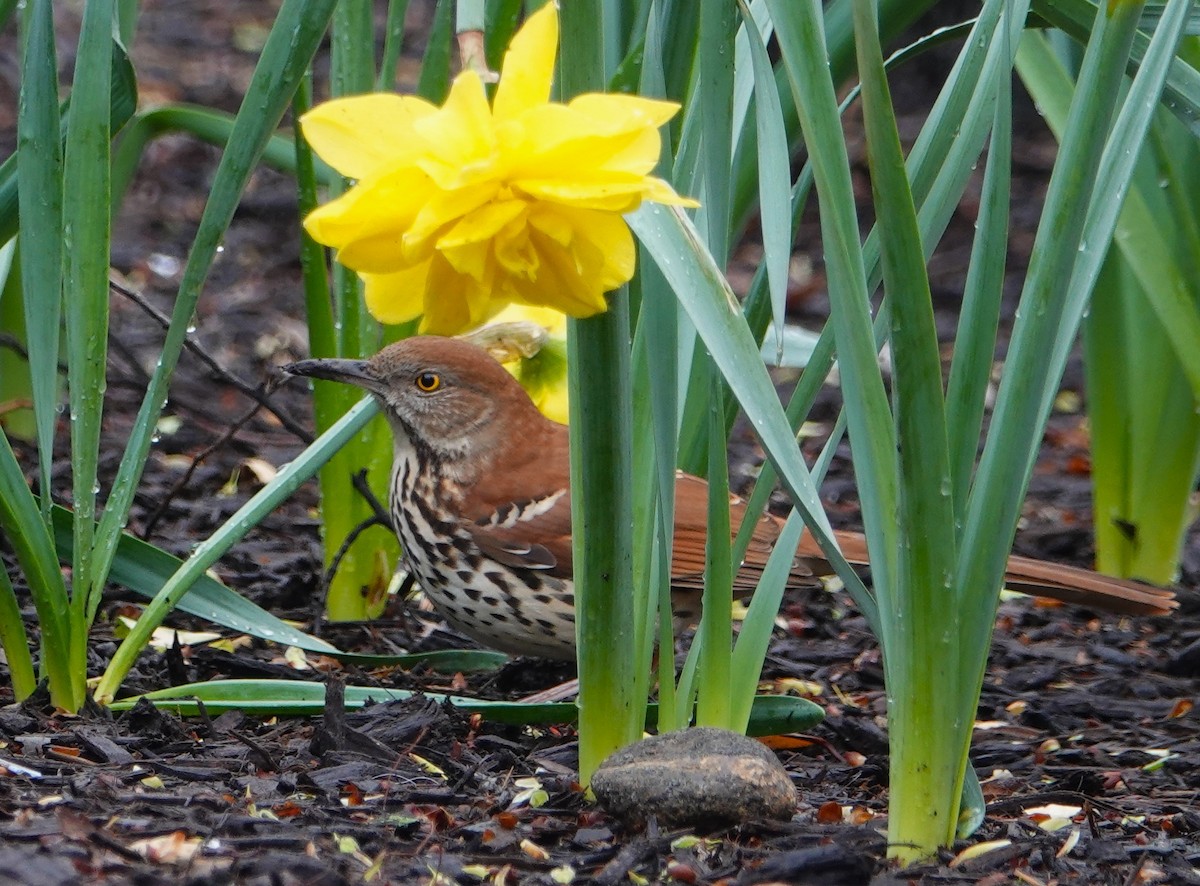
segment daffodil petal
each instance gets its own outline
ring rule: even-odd
[[[527,206],[523,201],[512,200],[491,203],[463,218],[437,241],[437,249],[457,272],[467,274],[480,283],[484,281],[487,271],[487,263],[492,254],[493,246],[500,231],[506,227],[523,228]]]
[[[529,236],[528,216],[522,216],[500,230],[494,239],[492,254],[497,265],[497,272],[504,274],[529,280],[535,279],[541,264]]]
[[[493,176],[496,148],[496,134],[483,85],[476,72],[468,70],[458,75],[453,82],[445,104],[437,113],[426,116],[414,123],[414,128],[424,143],[438,148],[424,153],[414,161],[443,188],[451,189],[475,182],[485,176]]]
[[[551,0],[529,18],[514,36],[505,55],[492,109],[497,119],[511,119],[531,107],[546,103],[550,96],[558,38],[558,20],[555,2]]]
[[[562,247],[563,251],[571,257],[580,275],[589,279],[602,292],[614,289],[631,279],[636,265],[636,250],[631,232],[623,217],[606,212],[559,206],[552,207],[542,204],[536,214],[531,214],[530,225]]]
[[[666,181],[652,177],[647,177],[644,181],[646,185],[646,190],[644,194],[644,200],[667,205],[678,205],[687,208],[698,208],[701,204],[695,199],[679,195]]]
[[[520,190],[536,199],[566,204],[576,207],[600,210],[621,214],[637,208],[642,201],[645,185],[642,179],[624,182],[606,181],[597,182],[553,180],[548,181],[524,180],[520,182]]]
[[[589,316],[607,309],[605,291],[596,279],[582,272],[578,257],[572,249],[566,248],[535,230],[531,234],[531,241],[537,250],[540,266],[536,280],[524,280],[514,277],[507,278],[520,300],[537,305],[551,305],[577,317]]]
[[[439,239],[437,246],[440,251],[467,243],[486,241],[496,236],[500,230],[515,220],[520,218],[528,211],[528,204],[521,200],[509,200],[505,201],[494,201],[463,217],[452,229]]]
[[[568,108],[595,121],[598,127],[611,133],[638,128],[656,129],[670,120],[678,113],[680,107],[678,103],[630,95],[620,94],[587,93],[575,97],[567,104]]]
[[[404,255],[402,234],[429,193],[429,180],[418,170],[408,167],[378,179],[363,181],[335,200],[318,208],[307,216],[304,223],[307,231],[316,241],[338,249],[338,259],[355,270],[380,273],[395,272],[414,263]]]
[[[369,312],[381,323],[396,324],[410,321],[422,315],[425,309],[425,292],[430,263],[426,262],[401,272],[385,274],[360,273],[364,281],[364,299]]]
[[[585,242],[599,261],[599,266],[589,267],[588,273],[595,278],[600,288],[605,291],[614,289],[630,280],[636,268],[636,247],[632,233],[623,218],[609,213],[586,210],[575,210],[574,228],[577,233],[574,248],[579,252]]]
[[[416,214],[404,235],[404,247],[407,260],[414,261],[427,259],[437,241],[456,221],[484,206],[495,196],[500,187],[497,181],[485,181],[473,186],[449,191],[436,191],[426,202]]]
[[[515,122],[499,129],[502,150],[512,158],[510,175],[516,182],[524,178],[567,178],[592,177],[608,171],[640,176],[651,172],[658,163],[661,151],[661,139],[656,129],[642,125],[624,127],[607,125],[561,105],[545,105],[529,111]]]
[[[350,97],[321,103],[300,118],[301,131],[316,153],[341,174],[351,178],[362,179],[379,174],[401,162],[405,152],[417,150],[421,147],[415,140],[413,122],[438,111],[436,107],[417,97],[378,93]],[[370,138],[364,138],[364,133],[370,133]]]
[[[426,288],[425,313],[420,326],[420,332],[438,335],[452,335],[483,323],[502,307],[491,298],[491,287],[479,284],[470,277],[456,272],[440,255],[436,255],[430,265],[430,273]]]

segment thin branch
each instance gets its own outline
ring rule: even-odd
[[[263,388],[251,385],[225,369],[190,336],[185,336],[185,347],[222,380],[276,416],[283,427],[303,441],[306,445],[312,443],[313,437],[309,432],[286,413],[272,404]],[[146,301],[144,297],[110,276],[109,284],[112,289],[130,300],[165,329],[169,327],[171,320]]]

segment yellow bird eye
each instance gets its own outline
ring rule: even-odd
[[[423,372],[416,377],[415,383],[419,390],[426,393],[430,393],[439,389],[442,383],[439,374],[432,372]]]

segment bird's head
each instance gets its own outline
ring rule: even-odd
[[[431,336],[417,336],[389,345],[368,360],[336,359],[305,360],[282,367],[287,373],[352,384],[368,391],[377,397],[399,443],[425,448],[443,461],[483,458],[513,439],[519,439],[528,423],[546,422],[517,381],[483,349],[461,340]]]

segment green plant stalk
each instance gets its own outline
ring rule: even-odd
[[[956,541],[939,351],[923,249],[885,73],[873,1],[854,0],[854,18],[869,163],[878,221],[885,284],[891,296],[893,394],[899,473],[898,521],[900,533],[899,565],[894,604],[885,630],[884,659],[888,692],[890,751],[888,853],[908,863],[954,841],[965,759],[964,749],[972,720],[961,720],[954,666],[959,656],[957,612],[949,606]]]
[[[331,80],[331,94],[335,98],[360,94],[371,91],[375,78],[373,14],[371,6],[354,0],[342,0],[337,4],[332,23]],[[365,356],[373,346],[378,327],[363,308],[362,287],[360,279],[354,271],[334,263],[333,281],[339,352],[344,357]],[[349,186],[349,180],[336,180],[330,190],[330,197],[340,196]]]
[[[1048,390],[1062,368],[1054,363],[1055,351],[1074,335],[1074,323],[1063,323],[1069,297],[1061,281],[1070,279],[1077,262],[1088,247],[1083,235],[1100,165],[1141,5],[1128,2],[1100,12],[1083,61],[1080,81],[1083,85],[1072,102],[1068,124],[1050,184],[1007,360],[1008,365],[968,503],[955,585],[959,594],[958,606],[963,616],[961,684],[972,689],[970,704],[962,709],[964,719],[973,715],[984,673],[997,596],[1020,509],[1047,415]],[[1122,181],[1105,180],[1105,191],[1123,192]]]
[[[708,512],[702,618],[699,629],[703,649],[698,664],[699,681],[696,710],[697,725],[731,728],[731,608],[733,571],[731,555],[728,453],[725,434],[724,380],[713,372],[709,402]]]
[[[611,295],[609,311],[594,318],[568,321],[568,368],[572,458],[571,467],[573,550],[579,680],[580,736],[580,778],[585,785],[604,757],[637,739],[646,697],[636,698],[631,691],[638,668],[650,662],[637,662],[632,565],[631,426],[627,295],[620,291]]]
[[[658,619],[658,612],[671,612],[671,560],[673,551],[676,425],[678,410],[675,354],[677,350],[677,309],[669,288],[653,263],[639,250],[638,273],[629,286],[638,288],[640,308],[633,346],[632,389],[648,391],[650,395],[633,398],[633,428],[650,428],[652,433],[633,435],[633,526],[637,528],[633,540],[633,571],[636,593],[634,608],[637,661],[651,662],[657,633],[658,648],[674,650],[673,618]],[[659,703],[662,723],[676,723],[674,655],[658,656]],[[636,698],[649,694],[650,668],[637,672]]]
[[[404,23],[409,0],[389,0],[384,38],[384,43],[379,72],[375,86],[376,91],[394,91],[396,85],[397,67],[403,46]]]
[[[700,195],[701,206],[696,213],[696,228],[702,232],[709,252],[722,269],[727,265],[731,242],[729,165],[732,154],[732,132],[735,44],[738,16],[736,5],[724,2],[700,2],[697,57],[705,61],[695,66],[692,93],[685,107],[683,137],[675,168],[677,175],[681,168],[693,167],[689,180],[678,179],[683,188]],[[714,373],[706,354],[689,342],[691,365],[686,379],[688,393],[683,394],[684,412],[680,429],[678,463],[682,470],[702,476],[706,476],[709,457],[707,397],[712,388]]]
[[[775,620],[779,611],[803,529],[803,521],[798,512],[793,511],[780,534],[768,560],[737,639],[732,658],[730,694],[731,704],[729,728],[744,733],[750,718],[758,683],[771,638]]]
[[[103,587],[93,571],[93,545],[98,487],[97,475],[100,431],[107,360],[108,310],[110,137],[109,132],[113,18],[115,11],[112,0],[99,0],[84,8],[63,163],[63,301],[72,308],[66,314],[73,503],[76,517],[71,602],[70,668],[75,681],[86,679],[88,626]]]
[[[1093,308],[1085,327],[1085,352],[1092,439],[1098,568],[1111,574],[1140,576],[1166,583],[1172,578],[1194,472],[1197,441],[1192,421],[1194,393],[1182,390],[1171,399],[1169,380],[1185,371],[1195,378],[1197,357],[1188,343],[1195,337],[1197,310],[1187,294],[1194,272],[1194,224],[1189,222],[1190,210],[1165,200],[1158,180],[1165,178],[1170,195],[1186,189],[1186,177],[1152,168],[1144,152],[1131,191],[1118,216],[1114,242],[1098,281]],[[1061,139],[1067,116],[1067,102],[1076,85],[1044,36],[1030,35],[1019,56],[1019,73],[1043,108],[1050,127]],[[1196,157],[1194,142],[1181,126],[1160,110],[1154,124],[1154,142],[1158,155]],[[1168,123],[1184,137],[1174,151],[1162,151],[1162,140]],[[1135,487],[1150,490],[1148,512],[1140,512]],[[1161,554],[1137,563],[1141,540],[1148,540],[1147,553],[1158,549]],[[1149,313],[1157,313],[1159,322],[1146,315],[1147,292],[1154,292]],[[1147,455],[1140,444],[1151,433]]]
[[[379,500],[386,500],[391,461],[391,437],[382,419],[371,424],[322,470],[320,482],[326,567],[332,567],[334,558],[346,538],[373,513],[370,506],[351,485],[355,473],[365,468],[369,486]],[[375,529],[360,535],[345,552],[330,581],[326,603],[326,615],[334,621],[359,620],[379,615],[386,602],[386,593],[398,555],[398,547],[390,531]],[[373,12],[370,5],[352,0],[341,0],[334,15],[331,69],[331,92],[335,98],[369,92],[375,84]],[[362,281],[356,273],[334,261],[333,274],[334,335],[339,355],[352,358],[368,357],[381,343],[380,327],[364,309]],[[342,194],[349,183],[336,178],[330,196]],[[353,400],[353,390],[341,393],[343,411]]]
[[[21,78],[21,99],[18,110],[17,187],[20,212],[18,239],[26,334],[37,439],[39,488],[43,521],[49,525],[51,497],[44,492],[49,491],[59,391],[58,372],[62,302],[62,159],[54,26],[50,0],[34,0],[27,7]]]
[[[323,464],[373,417],[378,414],[378,405],[373,398],[366,398],[348,412],[301,455],[280,470],[276,477],[251,498],[216,532],[203,542],[161,588],[117,650],[97,685],[94,696],[99,704],[107,704],[113,701],[123,679],[155,630],[197,580],[231,547],[301,485],[314,475]]]
[[[313,358],[331,358],[337,355],[335,325],[323,247],[315,241],[301,228],[300,260],[304,289],[309,351]],[[304,218],[318,206],[316,158],[309,144],[297,126],[293,144],[299,215]],[[315,422],[318,428],[327,428],[334,423],[346,386],[314,382]],[[293,118],[298,119],[312,107],[312,77],[311,71],[302,79],[293,101]]]
[[[644,721],[645,696],[634,697],[635,672],[649,668],[649,662],[637,662],[632,559],[632,409],[630,383],[630,324],[627,292],[623,289],[609,295],[609,311],[589,319],[568,321],[569,383],[573,551],[579,679],[580,779],[586,786],[599,763],[613,751],[637,739]],[[603,50],[596,39],[604,14],[600,0],[578,0],[560,9],[560,47],[557,84],[559,95],[565,98],[604,86]]]
[[[32,380],[29,361],[14,348],[5,347],[0,350],[0,432],[29,443],[37,439],[37,427],[32,398]],[[23,344],[27,342],[24,298],[21,283],[20,263],[14,239],[0,247],[0,327],[13,337],[16,342]]]
[[[1164,144],[1172,128],[1184,134],[1177,121],[1161,111],[1153,123],[1152,142],[1144,146],[1132,187],[1119,216],[1108,261],[1120,266],[1112,273],[1100,275],[1109,286],[1097,285],[1096,303],[1085,327],[1088,338],[1088,390],[1098,396],[1098,409],[1089,408],[1093,446],[1093,466],[1098,568],[1166,585],[1176,578],[1184,533],[1194,517],[1189,502],[1200,465],[1200,416],[1195,408],[1200,399],[1200,359],[1191,349],[1200,320],[1200,286],[1197,282],[1193,209],[1181,200],[1187,177],[1170,177],[1175,154],[1183,165],[1200,161],[1196,141],[1185,135],[1169,151]],[[1116,362],[1125,364],[1126,373],[1103,381],[1097,375]],[[1106,395],[1124,405],[1116,414],[1103,409]],[[1100,307],[1102,299],[1128,303],[1122,311]],[[1151,146],[1159,158],[1171,157],[1165,170],[1151,158]],[[1114,314],[1124,314],[1125,323],[1116,329],[1110,324]]]
[[[47,679],[52,703],[65,710],[77,710],[85,691],[84,675],[74,674],[70,668],[71,633],[72,629],[69,596],[49,529],[40,516],[37,504],[6,436],[0,432],[0,526],[6,535],[29,586],[37,613],[41,636],[40,673]],[[14,655],[19,659],[20,653],[9,652],[10,664]]]
[[[387,576],[374,574],[375,561],[370,552],[370,544],[380,533],[373,533],[355,543],[330,583],[325,609],[332,620],[357,620],[377,614],[387,586]],[[319,476],[322,505],[322,534],[327,568],[346,537],[365,516],[359,496],[351,482],[356,466],[357,450],[364,448],[351,445],[334,454]],[[340,354],[324,248],[318,244],[301,228],[301,261],[310,352],[313,357],[332,357]],[[312,380],[314,421],[319,433],[330,427],[353,405],[355,392],[344,385],[322,380]],[[299,204],[302,218],[318,205],[315,156],[298,127],[294,137]],[[311,105],[311,73],[298,89],[293,105],[297,120]],[[384,427],[382,433],[385,444],[390,438]],[[367,434],[379,434],[381,429],[374,427]]]
[[[1174,580],[1183,533],[1190,522],[1188,502],[1200,459],[1200,418],[1195,411],[1195,397],[1166,334],[1150,306],[1143,289],[1121,251],[1113,250],[1104,264],[1085,326],[1085,349],[1092,448],[1092,469],[1098,568],[1112,574],[1139,577],[1164,584]]]
[[[1000,77],[998,99],[983,184],[975,238],[973,242],[952,364],[947,385],[947,425],[951,463],[951,485],[955,498],[955,521],[958,525],[964,519],[967,495],[972,480],[984,414],[1002,300],[1006,251],[997,248],[1007,237],[1011,183],[1012,134],[1011,127],[1011,76]]]
[[[638,247],[638,273],[629,286],[638,306],[638,322],[634,337],[632,381],[633,390],[648,392],[648,396],[634,397],[634,428],[650,427],[650,434],[635,434],[633,447],[634,535],[633,559],[635,580],[641,605],[635,604],[634,614],[642,616],[638,622],[638,662],[653,662],[656,637],[659,650],[672,650],[657,657],[657,677],[661,724],[674,724],[680,719],[674,681],[674,618],[659,618],[659,613],[672,612],[671,579],[675,515],[675,475],[678,440],[679,394],[679,313],[669,286],[642,246]],[[644,96],[664,95],[663,41],[657,38],[660,16],[641,16],[644,33],[639,49],[631,50],[629,70],[638,69],[637,91]],[[671,152],[665,140],[660,153],[660,169],[670,168]],[[646,689],[637,688],[638,698],[648,694],[652,676],[649,667],[637,675],[645,674]]]
[[[1142,168],[1140,185],[1133,190],[1128,201],[1121,201],[1141,152],[1141,145],[1156,113],[1163,118],[1156,101],[1159,97],[1181,119],[1200,105],[1193,100],[1186,109],[1178,104],[1179,93],[1172,93],[1171,84],[1180,71],[1180,61],[1173,56],[1188,22],[1190,4],[1184,0],[1164,6],[1148,48],[1140,34],[1134,34],[1133,55],[1139,60],[1136,76],[1103,154],[1098,180],[1107,183],[1102,199],[1095,200],[1089,210],[1083,243],[1107,243],[1119,229],[1118,214],[1137,210],[1146,196],[1156,208],[1152,210],[1157,219],[1169,216],[1158,184],[1161,175]],[[1085,297],[1098,277],[1106,252],[1092,249],[1082,251],[1071,280],[1068,309],[1072,324],[1078,324],[1086,311]],[[1182,256],[1182,265],[1190,267],[1195,261],[1183,243],[1180,250],[1147,274],[1144,269],[1137,273],[1144,295],[1151,296],[1149,288],[1162,286],[1164,293],[1153,292],[1155,312],[1162,311],[1161,295],[1182,288],[1177,284],[1158,281],[1156,272],[1169,273]],[[1136,241],[1127,229],[1115,239],[1132,268],[1145,264]],[[1054,355],[1055,373],[1061,372],[1068,356],[1068,342],[1059,342]],[[1196,179],[1185,166],[1176,182],[1190,182],[1189,192],[1195,193]],[[1043,393],[1043,414],[1048,414],[1054,391],[1048,387]],[[1170,153],[1196,150],[1191,138],[1184,136],[1184,142]],[[1185,363],[1195,356],[1175,349],[1175,354]],[[1163,322],[1174,337],[1177,333],[1170,320]],[[1155,415],[1139,433],[1161,420]],[[1184,489],[1190,488],[1187,479],[1175,481]],[[1172,124],[1171,130],[1183,134],[1184,128]],[[1183,70],[1196,77],[1196,71],[1184,65]],[[1189,226],[1185,224],[1178,226],[1177,234]]]
[[[6,570],[0,568],[0,649],[4,650],[14,695],[14,700],[19,703],[31,695],[37,686],[32,657],[29,650],[29,641],[24,626],[22,614],[12,585]]]

